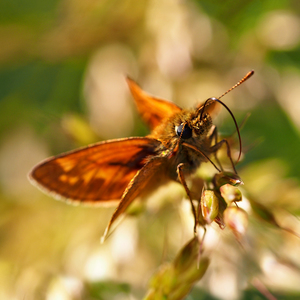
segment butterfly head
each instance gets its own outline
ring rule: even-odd
[[[184,141],[190,140],[193,139],[202,140],[205,138],[212,126],[212,120],[209,114],[207,113],[203,114],[201,119],[200,115],[197,111],[195,112],[190,114],[189,117],[179,124],[175,126],[175,132],[178,138],[179,138]]]

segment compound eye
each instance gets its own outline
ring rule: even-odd
[[[182,123],[180,126],[176,127],[176,132],[177,136],[181,137],[183,139],[188,139],[192,137],[192,129],[186,124]]]

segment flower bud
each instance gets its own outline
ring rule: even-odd
[[[215,192],[211,190],[204,190],[201,197],[201,207],[202,215],[205,221],[209,224],[213,222],[217,216],[219,211],[219,200],[215,194]]]
[[[229,205],[233,202],[237,202],[242,200],[242,194],[238,188],[233,186],[229,184],[226,184],[222,186],[221,185],[220,190],[221,196],[223,197],[227,204],[228,205]]]
[[[241,184],[243,184],[243,182],[239,176],[237,174],[229,172],[218,172],[220,173],[216,173],[213,179],[213,182],[216,188],[218,188],[222,186],[222,185],[229,184],[233,186],[237,186]]]
[[[243,235],[245,234],[248,224],[248,216],[246,212],[242,209],[238,207],[234,206],[230,207],[228,207],[224,212],[224,221],[226,225],[227,226],[231,229],[238,240],[240,240]]]

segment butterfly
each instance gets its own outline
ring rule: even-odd
[[[194,231],[196,232],[197,222],[197,216],[191,193],[186,182],[186,177],[194,173],[201,164],[210,161],[220,173],[222,167],[216,165],[209,156],[213,155],[220,166],[216,153],[225,144],[227,148],[227,155],[236,174],[235,165],[231,157],[230,146],[226,139],[218,141],[217,130],[212,121],[211,114],[215,108],[215,103],[221,103],[229,112],[234,120],[239,138],[241,155],[241,140],[237,123],[230,109],[219,99],[253,75],[254,71],[250,71],[245,77],[220,97],[207,99],[204,103],[190,109],[183,109],[172,102],[154,97],[143,91],[137,83],[128,77],[127,82],[140,115],[151,130],[150,134],[145,137],[131,137],[104,141],[46,159],[33,168],[29,175],[30,181],[42,190],[55,197],[73,203],[111,204],[117,201],[118,204],[105,230],[104,237],[108,235],[112,225],[120,215],[124,213],[130,204],[138,197],[146,196],[160,186],[170,181],[180,182],[183,186],[191,203],[195,221]]]

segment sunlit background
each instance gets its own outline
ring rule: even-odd
[[[250,70],[255,69],[255,75],[241,86],[223,98],[240,123],[251,113],[241,131],[245,156],[237,168],[244,182],[244,192],[273,210],[279,224],[300,233],[300,136],[300,2],[296,0],[236,1],[121,0],[64,0],[24,1],[0,1],[0,208],[0,299],[34,299],[61,300],[84,299],[141,299],[146,292],[149,279],[162,263],[173,259],[182,246],[192,237],[193,218],[182,187],[177,184],[161,188],[147,202],[147,208],[136,207],[144,211],[136,216],[128,216],[102,246],[99,241],[114,208],[74,207],[52,199],[30,185],[26,176],[34,165],[47,157],[97,141],[121,137],[146,135],[149,131],[138,116],[125,81],[125,76],[129,75],[151,94],[174,101],[181,107],[191,107],[210,97],[219,97]],[[245,252],[229,231],[212,226],[207,235],[207,244],[212,260],[208,272],[186,299],[266,299],[255,289],[260,286],[267,288],[280,299],[300,299],[300,238],[250,217],[248,245]],[[227,135],[234,133],[233,122],[223,110],[217,119],[220,131]]]

